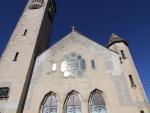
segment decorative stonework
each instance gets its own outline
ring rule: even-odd
[[[82,73],[85,69],[85,60],[81,58],[83,57],[75,53],[70,53],[72,54],[69,54],[64,57],[64,61],[62,61],[61,66],[61,72],[63,72],[65,77],[73,76],[71,77],[73,77],[77,75],[81,75]]]

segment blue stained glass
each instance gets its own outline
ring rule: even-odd
[[[100,93],[96,91],[96,93],[95,91],[91,98],[90,107],[90,113],[107,113],[104,99],[102,95],[100,94],[102,93]]]
[[[66,107],[66,113],[81,113],[81,103],[79,98],[77,94],[73,94],[69,96]]]
[[[79,106],[67,106],[67,113],[81,113],[81,107]]]
[[[45,102],[43,106],[43,110],[42,113],[57,113],[57,109],[56,98],[54,95],[52,95],[48,97]]]
[[[105,105],[94,105],[90,107],[90,109],[91,113],[107,113],[106,110]]]
[[[85,64],[85,60],[81,58],[83,57],[75,53],[71,53],[67,55],[66,55],[63,62],[61,64],[61,71],[64,72],[64,76],[66,77],[71,76],[82,75],[82,72],[84,72],[86,67]]]

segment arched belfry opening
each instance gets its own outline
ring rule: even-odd
[[[64,113],[81,113],[81,103],[79,93],[75,91],[72,91],[69,93],[68,94],[65,101],[64,106],[64,111],[63,109]]]
[[[43,6],[44,0],[32,0],[32,1],[29,7],[31,9],[38,9]]]
[[[89,100],[89,113],[107,113],[106,108],[106,104],[103,94],[103,92],[97,89],[95,89],[95,90],[91,92]]]

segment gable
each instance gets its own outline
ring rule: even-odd
[[[59,64],[59,68],[62,61],[63,61],[66,56],[72,53],[74,53],[80,55],[86,62],[86,66],[91,67],[91,63],[90,65],[91,60],[93,60],[96,62],[97,68],[98,69],[102,70],[103,69],[107,70],[107,73],[113,75],[120,75],[122,71],[118,54],[100,45],[94,42],[82,35],[76,32],[72,32],[55,44],[45,52],[38,57],[37,60],[38,64],[35,65],[42,64],[51,65],[54,63],[55,63]],[[49,66],[46,66],[44,67],[48,69],[46,70],[49,70]],[[60,69],[59,70],[60,72]]]
[[[62,49],[67,48],[65,49],[69,48],[76,49],[74,48],[79,49],[85,49],[85,51],[90,52],[92,54],[103,54],[101,55],[110,54],[115,55],[116,53],[101,45],[100,45],[86,37],[82,35],[76,31],[74,32],[72,32],[63,38],[59,41],[46,51],[46,52],[48,51],[53,54],[56,52],[60,52],[59,51],[61,52]],[[79,50],[78,50],[79,52],[81,51]]]

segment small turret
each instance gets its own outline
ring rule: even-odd
[[[109,47],[115,43],[119,43],[122,42],[126,45],[128,46],[127,40],[126,42],[125,40],[121,38],[117,35],[113,33],[112,32],[111,38],[110,36],[108,47]]]
[[[117,35],[113,33],[112,33],[111,37],[110,37],[108,46],[107,47],[111,50],[117,53],[120,59],[120,62],[123,70],[124,78],[126,79],[128,86],[129,87],[132,100],[138,101],[137,102],[137,103],[139,107],[140,110],[143,111],[143,109],[146,113],[147,109],[147,98],[143,90],[143,87],[139,77],[139,75],[136,69],[136,67],[133,61],[130,51],[128,47],[128,44],[126,40],[125,42],[125,40],[121,38]],[[141,101],[144,103],[142,106],[140,101]],[[140,112],[142,113],[144,112]]]
[[[127,52],[130,51],[128,49],[128,45],[127,41],[126,41],[119,36],[113,33],[112,33],[111,37],[110,35],[109,43],[107,47],[111,50],[119,54],[121,60],[122,59],[126,59],[128,55],[126,54],[131,54]]]

